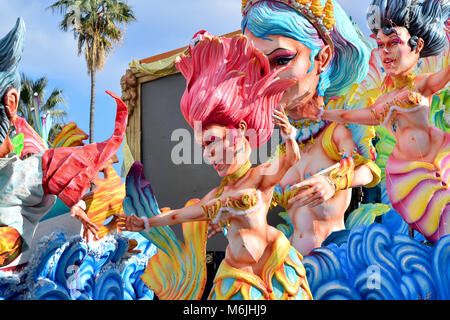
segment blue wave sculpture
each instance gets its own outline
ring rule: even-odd
[[[104,238],[97,242],[87,243],[78,235],[67,239],[63,233],[54,233],[41,240],[41,244],[26,268],[19,274],[0,273],[0,299],[27,300],[150,300],[154,299],[154,294],[140,279],[151,256],[156,253],[156,247],[137,233],[130,233],[125,236],[120,234]],[[139,245],[134,249],[142,252],[130,257],[127,251],[129,238],[137,240]]]
[[[347,242],[339,247],[335,244],[315,249],[303,260],[312,294],[315,299],[353,299],[408,300],[435,300],[450,299],[450,235],[443,237],[431,247],[425,245],[406,235],[398,233],[392,233],[382,224],[374,223],[368,226],[363,225],[356,227],[350,231]]]

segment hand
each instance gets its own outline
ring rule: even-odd
[[[314,207],[320,205],[334,196],[335,192],[335,188],[330,183],[325,176],[319,175],[310,178],[292,186],[291,185],[291,190],[305,188],[305,190],[300,192],[293,197],[288,201],[288,205],[291,206],[295,203],[298,206],[303,206]]]
[[[297,113],[300,117],[304,119],[321,120],[322,114],[323,116],[324,109],[323,105],[321,105],[314,99],[310,99],[307,103],[300,105],[297,106]]]
[[[411,91],[407,88],[403,88],[399,89],[396,89],[389,92],[385,93],[380,96],[375,100],[374,105],[378,105],[379,106],[387,104],[392,104],[396,102],[399,99],[403,100],[408,97],[409,93],[411,93],[414,95],[420,94],[419,93]]]
[[[420,103],[421,98],[421,94],[418,92],[412,91],[407,89],[403,89],[398,92],[390,102],[394,104],[400,105],[409,104],[416,104]]]
[[[88,243],[90,236],[90,234],[92,234],[95,240],[99,240],[97,233],[100,229],[97,225],[90,221],[90,220],[84,210],[80,207],[76,205],[74,205],[71,209],[71,217],[75,218],[81,222],[83,226],[83,239],[85,239]]]
[[[388,115],[391,107],[394,106],[399,106],[397,107],[408,109],[415,106],[419,104],[421,100],[421,94],[417,92],[412,91],[408,89],[401,89],[389,93],[388,97],[376,101],[372,110],[374,117],[381,123],[383,123]]]
[[[281,131],[282,136],[285,137],[289,136],[293,132],[296,130],[290,123],[285,113],[284,109],[280,104],[280,110],[274,110],[273,115],[272,114],[274,124],[279,126]]]
[[[219,224],[208,223],[208,239],[212,237],[213,236],[218,233],[222,233],[223,232],[223,228],[221,228]]]
[[[118,218],[117,221],[117,225],[121,231],[129,231],[136,232],[143,231],[145,228],[145,224],[143,219],[138,217],[134,215],[130,216],[127,216],[123,214],[115,214],[114,216]]]

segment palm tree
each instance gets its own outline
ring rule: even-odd
[[[94,123],[95,101],[96,73],[102,69],[105,63],[106,59],[114,49],[113,45],[119,45],[122,39],[127,24],[136,20],[133,12],[130,6],[123,1],[115,0],[58,0],[46,9],[58,12],[63,15],[63,19],[60,24],[60,28],[64,31],[68,31],[73,29],[75,38],[78,42],[78,56],[84,51],[88,74],[91,78],[90,124],[89,127],[89,142],[94,142]]]
[[[21,76],[21,82],[20,97],[17,111],[19,115],[25,119],[37,132],[41,131],[37,128],[41,125],[36,122],[38,117],[46,115],[50,116],[54,122],[53,123],[49,132],[47,143],[51,146],[54,138],[63,127],[64,118],[68,115],[65,110],[58,108],[61,105],[67,105],[65,99],[64,99],[62,90],[55,88],[52,91],[45,100],[48,81],[47,77],[41,77],[35,81],[22,73]],[[35,111],[35,107],[39,107],[39,110]],[[38,102],[39,106],[35,103]]]

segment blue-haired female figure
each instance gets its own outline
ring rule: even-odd
[[[358,186],[374,186],[378,183],[380,174],[379,169],[374,163],[374,150],[370,143],[374,133],[373,128],[351,127],[324,121],[309,121],[301,118],[301,111],[304,106],[312,102],[320,104],[329,103],[336,105],[345,98],[335,98],[347,94],[354,83],[359,83],[367,74],[370,51],[361,34],[341,8],[335,1],[306,0],[250,1],[243,0],[243,9],[242,32],[269,58],[271,69],[289,66],[288,70],[283,72],[279,77],[295,79],[297,83],[285,91],[281,102],[285,108],[292,124],[298,128],[297,141],[301,150],[301,160],[289,170],[275,191],[274,201],[286,208],[293,225],[290,241],[297,250],[304,254],[319,246],[332,232],[344,229],[344,215],[351,201],[351,189]],[[283,144],[280,144],[277,154],[284,153]]]

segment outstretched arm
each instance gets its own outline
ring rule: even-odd
[[[346,123],[353,123],[367,125],[379,125],[380,121],[376,115],[383,111],[382,106],[375,104],[366,108],[351,110],[324,110],[324,106],[319,106],[313,99],[309,103],[301,107],[298,111],[302,118],[308,119],[319,120],[327,120],[335,122]]]
[[[299,112],[303,118],[321,120],[321,119],[343,123],[349,123],[372,126],[383,124],[392,106],[398,106],[405,109],[408,109],[419,104],[421,100],[421,93],[404,88],[405,89],[398,89],[382,95],[377,99],[373,105],[365,108],[350,110],[324,110],[324,106],[319,106],[313,102],[303,107]]]
[[[209,220],[208,216],[205,213],[204,207],[208,207],[212,205],[213,196],[217,192],[216,188],[211,191],[202,199],[194,204],[180,209],[170,210],[148,219],[144,217],[141,218],[134,215],[128,216],[121,214],[116,214],[118,228],[123,231],[133,231],[137,232],[154,227],[159,227],[194,221],[202,221]]]
[[[425,77],[421,87],[419,90],[422,95],[428,97],[432,95],[446,87],[446,86],[450,80],[450,66],[447,67],[435,73],[429,74]]]

